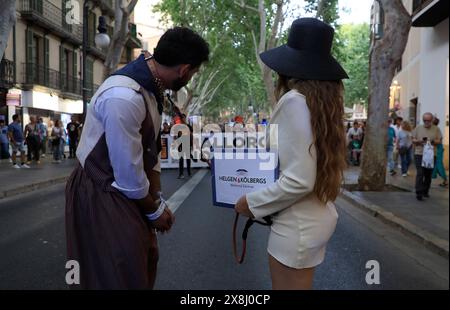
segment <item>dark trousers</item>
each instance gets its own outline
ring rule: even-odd
[[[69,139],[69,157],[75,157],[76,155],[77,144],[77,140],[75,137],[74,139],[70,138]]]
[[[433,169],[429,169],[422,167],[422,160],[423,156],[421,155],[415,155],[415,161],[417,173],[416,176],[416,184],[415,186],[417,196],[428,195],[429,191],[431,186]]]
[[[27,159],[28,161],[32,161],[33,158],[35,161],[39,161],[40,157],[40,150],[41,148],[40,141],[38,141],[38,139],[32,137],[28,137],[30,138],[27,138],[27,150],[28,148]]]
[[[183,175],[184,167],[184,157],[180,157],[179,162],[179,174],[180,176]],[[191,175],[191,159],[187,159],[186,158],[187,166],[188,175]]]
[[[406,153],[400,154],[401,159],[402,173],[402,174],[406,174],[411,164],[412,158],[412,147],[410,147],[407,151]]]
[[[0,159],[9,159],[10,157],[9,148],[9,144],[7,143],[1,143],[0,146]]]

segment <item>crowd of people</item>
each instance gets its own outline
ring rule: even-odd
[[[389,118],[388,121],[387,160],[387,167],[391,176],[397,175],[397,170],[401,170],[402,178],[409,175],[410,167],[414,162],[416,169],[416,194],[418,200],[429,197],[429,193],[431,182],[439,176],[444,181],[439,185],[443,187],[448,187],[448,181],[443,161],[444,156],[443,137],[438,125],[440,120],[431,113],[425,113],[422,119],[424,123],[413,128],[412,124],[401,117]],[[360,164],[362,153],[366,124],[355,121],[352,126],[349,122],[347,125],[347,142],[349,153],[349,162],[357,167]],[[432,146],[427,149],[430,150],[431,163],[427,166],[424,162],[424,151],[427,145]]]
[[[33,162],[37,165],[41,165],[41,158],[45,158],[49,153],[53,155],[53,163],[60,163],[66,158],[65,151],[65,147],[69,142],[69,158],[76,158],[76,150],[81,132],[81,125],[73,115],[69,124],[64,128],[62,121],[58,119],[45,123],[42,117],[32,116],[29,117],[29,123],[23,127],[20,115],[16,114],[12,116],[12,122],[7,126],[4,120],[0,120],[0,141],[1,145],[0,160],[12,162],[12,167],[17,169],[24,168],[28,169]],[[20,156],[18,161],[18,155]]]

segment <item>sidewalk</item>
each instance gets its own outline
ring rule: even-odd
[[[46,187],[58,183],[65,182],[70,175],[76,165],[77,161],[74,159],[68,159],[64,160],[59,164],[52,163],[52,156],[47,154],[46,158],[42,158],[40,166],[33,163],[30,165],[30,169],[17,169],[13,168],[11,163],[5,162],[0,163],[0,199],[24,193]]]
[[[0,200],[4,198],[13,196],[37,190],[59,183],[64,183],[68,178],[77,164],[77,159],[68,159],[64,160],[59,164],[52,163],[52,156],[48,155],[46,158],[42,158],[40,166],[33,163],[30,165],[30,169],[20,168],[22,169],[16,169],[12,167],[12,163],[6,162],[0,162]],[[188,177],[184,179],[177,179],[178,169],[163,169],[161,177],[164,197],[168,198],[182,186],[192,178]],[[193,168],[191,172],[193,177],[200,169]]]
[[[443,256],[448,257],[449,249],[449,189],[440,187],[441,179],[434,180],[430,192],[431,198],[420,201],[416,199],[414,187],[415,181],[415,168],[411,167],[410,172],[410,176],[404,178],[399,174],[392,176],[388,175],[386,179],[386,184],[391,185],[392,191],[376,192],[368,192],[350,191],[344,190],[343,197],[348,200],[386,222],[399,228],[419,240],[432,249],[436,251]],[[359,167],[351,167],[345,171],[345,180],[346,186],[357,184],[360,171]]]

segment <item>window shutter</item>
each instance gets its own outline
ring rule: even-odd
[[[64,90],[67,88],[66,81],[67,77],[66,76],[67,72],[66,63],[66,57],[65,50],[63,46],[64,45],[60,45],[60,79],[61,89]]]
[[[73,59],[72,64],[73,65],[72,70],[72,75],[71,80],[73,84],[72,86],[73,88],[73,93],[79,93],[78,90],[79,82],[78,84],[77,61],[77,54],[75,50],[73,50],[72,55]]]
[[[33,56],[33,32],[29,29],[27,27],[26,34],[26,69],[25,67],[26,73],[26,83],[32,83],[34,80],[35,75],[36,77],[36,73],[34,70],[35,68]]]
[[[44,38],[44,82],[48,87],[49,79],[49,40],[48,38]]]

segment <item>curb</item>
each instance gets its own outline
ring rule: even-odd
[[[448,259],[449,257],[449,242],[397,216],[390,212],[386,211],[381,207],[366,200],[348,191],[343,189],[342,196],[345,200],[357,207],[367,212],[373,216],[380,219],[387,224],[399,229],[420,242],[435,253]]]
[[[25,193],[31,192],[36,190],[45,188],[56,184],[63,183],[67,181],[70,175],[60,177],[47,180],[22,186],[12,189],[0,192],[0,201],[3,199],[18,195]]]

